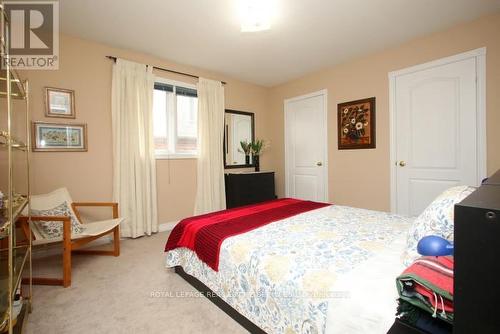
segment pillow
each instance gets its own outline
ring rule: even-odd
[[[440,195],[415,219],[408,232],[407,245],[403,261],[407,267],[416,259],[420,256],[417,251],[417,244],[423,237],[431,235],[437,235],[453,242],[454,224],[453,226],[454,205],[458,203],[471,194],[476,188],[468,186],[457,186],[448,189]]]
[[[67,216],[71,217],[71,235],[82,233],[85,229],[85,228],[72,213],[67,203],[63,201],[63,203],[54,208],[46,210],[36,210],[32,209],[31,214],[35,216]],[[58,221],[35,221],[32,225],[38,234],[44,239],[62,238],[63,234],[63,223]]]

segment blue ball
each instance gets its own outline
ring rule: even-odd
[[[445,239],[439,236],[431,235],[432,236],[427,236],[423,238],[418,242],[417,249],[418,253],[424,256],[445,256],[453,254],[454,247],[452,243]]]

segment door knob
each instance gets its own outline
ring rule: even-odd
[[[317,162],[317,166],[322,166],[322,162]]]
[[[400,167],[405,167],[406,166],[406,162],[404,161],[400,161],[399,164]]]

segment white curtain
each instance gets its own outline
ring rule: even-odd
[[[121,226],[121,236],[134,238],[144,235],[149,235],[158,231],[155,160],[154,151],[152,110],[153,104],[154,77],[152,73],[152,67],[128,61],[118,59],[113,68],[112,89],[113,156],[113,198],[119,205],[120,215],[125,219]]]
[[[215,211],[225,209],[225,195],[224,178],[223,155],[224,110],[224,89],[221,82],[200,78],[198,84],[198,153],[197,176],[197,192],[196,199],[195,214],[201,214]]]

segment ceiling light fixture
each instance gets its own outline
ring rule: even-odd
[[[271,28],[271,23],[273,16],[273,0],[240,0],[240,12],[241,32],[255,32],[267,30]]]

